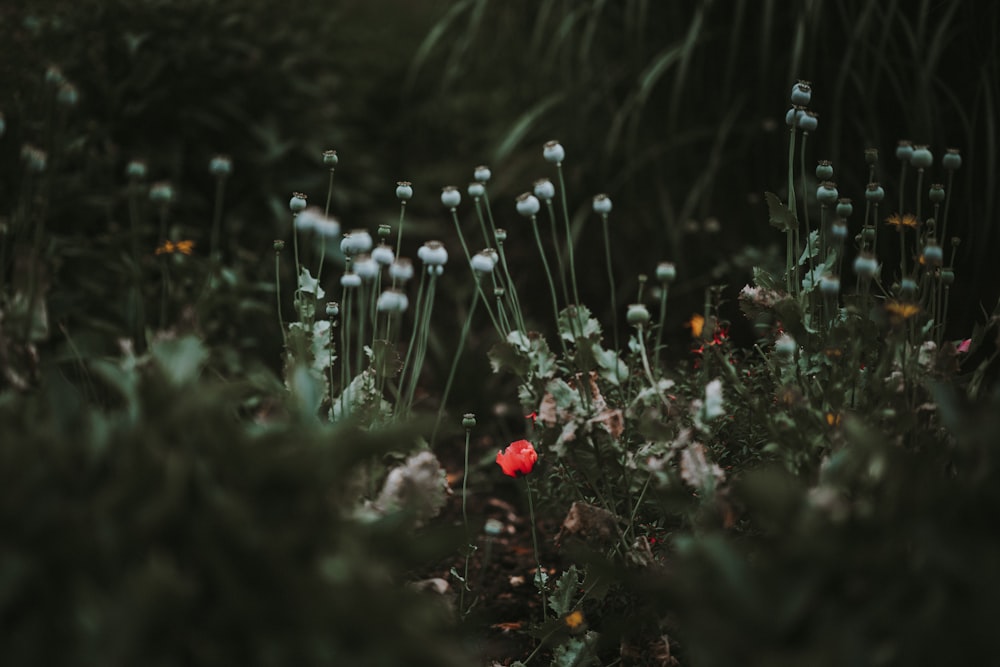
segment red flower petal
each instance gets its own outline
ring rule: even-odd
[[[505,450],[498,452],[496,462],[501,467],[504,474],[515,478],[520,474],[526,475],[531,472],[538,458],[537,453],[531,443],[526,440],[519,440],[508,446]]]

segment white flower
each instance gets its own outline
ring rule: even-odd
[[[722,383],[718,378],[708,383],[705,389],[705,398],[702,410],[704,420],[712,420],[726,413],[723,400]]]
[[[725,478],[722,470],[717,464],[708,462],[704,446],[699,443],[693,443],[681,453],[680,470],[682,479],[695,489],[702,491],[711,491]]]

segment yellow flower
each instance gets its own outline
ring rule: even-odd
[[[700,338],[701,336],[705,320],[703,316],[698,314],[693,314],[687,325],[691,330],[692,338]]]
[[[906,320],[920,312],[920,307],[916,304],[899,301],[891,301],[885,304],[886,310],[894,320]]]
[[[580,610],[575,610],[564,617],[564,622],[571,630],[575,630],[579,628],[583,625],[585,619],[583,614]]]
[[[839,413],[828,412],[825,416],[826,421],[829,426],[839,425],[842,417]]]
[[[190,240],[183,240],[175,243],[168,240],[155,249],[155,255],[180,253],[186,255],[191,255],[194,247],[194,241]]]
[[[901,215],[897,213],[894,213],[887,218],[885,222],[889,225],[901,230],[905,227],[908,227],[916,229],[919,225],[918,219],[912,214],[908,213]]]

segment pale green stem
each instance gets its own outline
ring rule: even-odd
[[[580,301],[575,270],[574,241],[570,224],[565,183],[563,173],[562,162],[556,164],[558,176],[561,200],[566,231],[567,255],[569,260],[571,281],[574,300],[575,305],[580,303]]]
[[[476,290],[473,294],[473,298],[472,303],[461,332],[459,341],[449,373],[441,400],[437,417],[432,433],[430,445],[432,449],[436,441],[436,435],[445,411],[447,402],[460,358],[462,354],[469,331],[471,323],[479,298],[480,290]]]

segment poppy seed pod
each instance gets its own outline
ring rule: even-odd
[[[565,151],[561,144],[557,141],[553,140],[544,144],[543,151],[543,156],[546,161],[557,164],[561,164],[565,157]]]
[[[856,257],[853,266],[855,273],[860,277],[866,279],[870,279],[874,277],[878,271],[878,262],[874,255],[863,252]]]
[[[921,145],[919,146],[914,146],[913,151],[910,157],[910,162],[913,167],[919,169],[926,169],[933,165],[933,156],[927,145]]]
[[[405,202],[412,198],[413,194],[412,184],[407,181],[398,181],[395,193],[399,200]]]
[[[223,155],[216,155],[210,160],[209,167],[209,172],[213,175],[219,177],[228,176],[232,170],[232,163],[230,157]]]
[[[818,114],[809,110],[805,110],[802,114],[797,117],[798,127],[805,132],[815,132],[818,126]]]
[[[820,160],[817,165],[815,172],[817,179],[821,181],[828,181],[833,178],[834,170],[832,164],[829,160]]]
[[[169,203],[174,198],[174,192],[171,184],[166,181],[160,181],[153,184],[150,189],[150,197],[151,201],[161,204]],[[305,200],[303,194],[302,199],[303,204]]]
[[[534,184],[534,194],[540,199],[550,201],[555,197],[555,188],[552,182],[548,179],[543,178],[538,180]]]
[[[866,164],[873,165],[877,163],[879,154],[878,149],[874,148],[866,148],[864,151],[864,157]]]
[[[366,281],[373,280],[379,274],[380,268],[379,264],[369,255],[362,254],[356,257],[353,262],[352,268],[356,274]]]
[[[866,200],[873,202],[881,202],[885,196],[884,188],[877,182],[868,183],[865,194]]]
[[[900,140],[895,151],[895,154],[898,160],[909,161],[912,156],[914,148],[912,143],[907,140]]]
[[[298,192],[294,192],[289,202],[289,208],[293,213],[297,213],[305,209],[307,205],[307,199],[306,195]]]
[[[478,273],[492,273],[495,264],[491,256],[483,250],[472,257],[470,261],[472,269]]]
[[[484,165],[480,165],[474,168],[474,179],[479,182],[484,183],[489,181],[491,177],[491,172],[490,168]]]
[[[851,198],[840,198],[838,201],[836,211],[838,216],[842,218],[848,218],[853,212],[853,206]]]
[[[147,172],[147,167],[145,162],[140,160],[131,160],[126,167],[126,176],[131,180],[141,180],[145,179]]]
[[[840,280],[836,276],[830,275],[824,275],[820,280],[819,286],[822,293],[828,295],[835,295],[839,293],[840,289]]]
[[[540,202],[535,196],[530,193],[523,193],[516,198],[516,209],[523,217],[532,217],[536,215],[540,208]]]
[[[474,199],[479,199],[485,195],[485,185],[481,182],[476,181],[472,182],[468,185],[467,191],[470,197]]]
[[[594,196],[592,205],[594,212],[600,215],[606,215],[610,213],[612,209],[612,203],[607,195],[602,193]]]
[[[355,273],[346,273],[341,276],[340,282],[342,286],[348,288],[355,288],[360,286],[362,282],[361,277]]]
[[[339,161],[337,151],[333,150],[326,150],[323,154],[323,164],[333,167],[337,165]]]
[[[461,195],[457,188],[453,186],[445,186],[442,190],[441,201],[444,206],[450,209],[455,209],[461,203]]]
[[[407,258],[397,258],[389,267],[388,271],[389,275],[394,281],[402,283],[411,279],[414,274],[413,266],[411,260]]]
[[[932,203],[939,203],[945,200],[945,191],[942,184],[932,184],[929,191],[929,198]]]
[[[659,281],[666,284],[672,283],[676,278],[676,268],[673,262],[661,262],[657,265],[655,275]]]
[[[405,293],[397,289],[389,289],[381,293],[377,301],[376,307],[379,312],[394,313],[403,313],[408,307],[408,298]]]
[[[959,149],[950,148],[946,150],[945,154],[942,158],[942,166],[949,171],[957,170],[961,166],[962,161]]]
[[[800,80],[794,84],[790,96],[790,100],[793,105],[802,106],[808,105],[811,100],[811,84],[807,81]]]
[[[650,315],[645,305],[641,304],[632,304],[628,306],[626,317],[628,324],[638,327],[644,325],[650,321]]]
[[[441,242],[432,240],[424,243],[418,250],[418,258],[426,264],[432,266],[438,266],[446,264],[448,259],[448,252]]]
[[[386,245],[382,244],[372,250],[371,257],[378,265],[388,266],[392,264],[394,259],[394,254],[392,249]]]
[[[834,182],[824,181],[818,186],[816,193],[817,200],[823,205],[828,205],[835,204],[839,197],[839,193]]]

